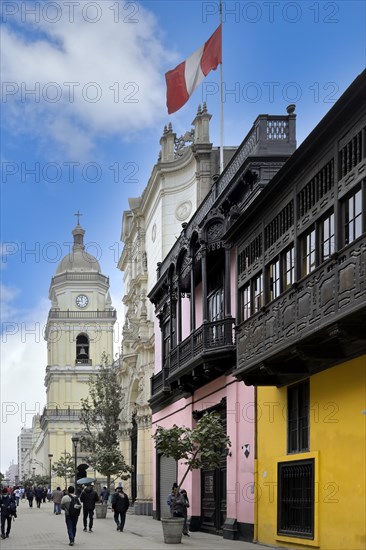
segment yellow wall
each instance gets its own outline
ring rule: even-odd
[[[366,474],[366,417],[364,412],[366,408],[366,356],[362,356],[310,377],[310,452],[287,456],[286,421],[287,388],[265,387],[258,387],[257,466],[257,496],[258,542],[267,544],[294,547],[303,546],[318,547],[324,550],[363,550],[366,546],[366,517],[365,496]],[[306,459],[315,457],[315,538],[312,542],[305,539],[277,536],[277,463],[286,460]]]

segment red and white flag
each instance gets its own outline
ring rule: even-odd
[[[211,70],[215,70],[218,65],[222,63],[222,27],[221,24],[212,35],[205,43],[183,62],[178,65],[175,69],[168,71],[165,75],[167,87],[167,106],[169,114],[176,112],[186,103],[193,92],[202,82]]]

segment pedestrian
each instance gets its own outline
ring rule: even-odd
[[[20,496],[21,496],[21,492],[18,486],[14,491],[14,496],[16,501],[16,505],[19,506]]]
[[[43,487],[42,490],[42,499],[43,503],[46,503],[47,492],[47,488],[45,487]]]
[[[17,517],[16,507],[17,508],[14,496],[8,493],[7,488],[3,488],[1,496],[1,539],[9,538],[12,522],[13,517]],[[5,523],[6,525],[6,534],[5,531]]]
[[[32,488],[30,487],[27,491],[27,499],[29,503],[29,507],[33,508],[34,493]]]
[[[100,497],[102,503],[104,504],[108,504],[109,494],[109,492],[106,486],[104,486],[101,492]]]
[[[174,517],[174,513],[173,515],[174,509],[174,503],[176,498],[178,486],[176,482],[174,482],[172,488],[171,492],[169,495],[167,499],[167,505],[168,505],[170,509],[171,517]]]
[[[52,500],[54,504],[54,514],[59,515],[61,514],[61,505],[62,497],[64,496],[63,491],[61,491],[60,487],[57,487],[57,489],[53,491],[52,496]]]
[[[50,487],[47,490],[47,498],[48,502],[50,502],[52,498],[52,491]]]
[[[123,490],[123,487],[118,487],[116,492],[113,496],[112,501],[112,508],[114,512],[114,519],[117,526],[117,531],[123,532],[124,527],[125,523],[126,513],[129,507],[129,499],[127,495]]]
[[[92,532],[93,522],[93,518],[95,506],[96,503],[99,502],[99,498],[98,494],[94,489],[94,485],[87,485],[84,489],[81,494],[80,499],[83,504],[83,517],[84,531],[87,531],[87,522],[89,516],[89,532]]]
[[[42,499],[43,495],[43,491],[42,487],[38,486],[35,490],[35,497],[37,505],[37,508],[40,508],[41,506]]]
[[[69,539],[69,546],[73,546],[75,541],[77,525],[78,520],[80,513],[81,508],[81,504],[79,498],[74,495],[74,486],[69,486],[67,490],[67,494],[63,497],[61,503],[61,507],[65,512],[65,520],[67,528]]]
[[[184,489],[183,488],[180,492],[181,494],[184,498],[185,499],[183,511],[184,522],[183,527],[183,535],[188,536],[190,536],[188,532],[187,515],[188,515],[187,510],[189,507],[189,501],[187,493],[188,492]]]

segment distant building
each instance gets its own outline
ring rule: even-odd
[[[26,473],[24,466],[24,460],[26,452],[31,449],[32,445],[32,428],[25,428],[23,427],[20,434],[17,439],[17,448],[18,458],[19,476],[20,480],[24,480],[24,477]]]
[[[14,464],[13,460],[6,472],[6,480],[9,485],[13,485],[19,481],[18,464]]]

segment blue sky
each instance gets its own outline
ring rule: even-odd
[[[68,253],[76,211],[80,210],[89,252],[99,258],[104,273],[110,276],[113,304],[120,310],[123,293],[122,274],[115,268],[122,248],[120,241],[122,212],[128,208],[127,198],[142,194],[159,152],[159,141],[164,125],[171,121],[178,136],[189,130],[199,104],[206,99],[211,115],[211,141],[219,145],[219,72],[211,72],[183,109],[169,117],[166,112],[164,72],[173,68],[207,40],[219,23],[218,2],[174,1],[111,2],[107,0],[92,2],[81,0],[73,12],[65,2],[16,2],[3,0],[2,4],[1,73],[2,78],[1,127],[1,238],[2,244],[1,271],[2,333],[1,396],[4,402],[1,435],[10,444],[2,445],[2,471],[16,455],[16,437],[22,425],[30,425],[33,410],[42,409],[45,397],[43,383],[46,360],[46,347],[41,332],[47,316],[49,283],[61,258]],[[223,2],[223,77],[224,81],[225,145],[238,145],[259,113],[284,114],[289,103],[296,103],[298,145],[306,137],[365,66],[365,6],[363,1],[262,1]]]

